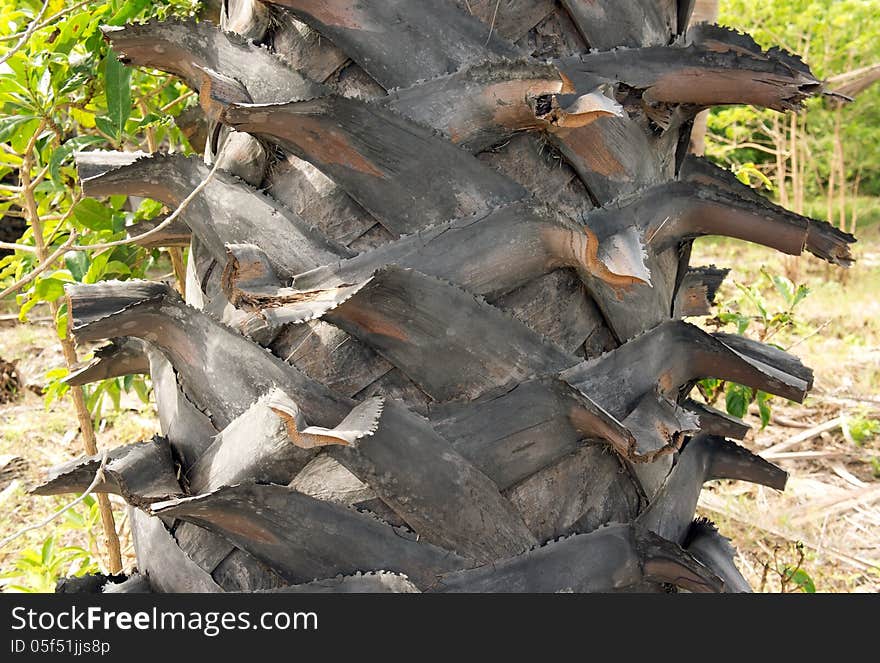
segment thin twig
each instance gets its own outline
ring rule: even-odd
[[[496,21],[501,2],[501,0],[497,0],[490,25],[490,29],[485,44],[488,45],[490,41],[493,34]]]
[[[44,28],[51,24],[57,19],[69,14],[88,4],[92,0],[84,0],[84,1],[62,10],[46,19],[36,27],[34,31]],[[10,41],[24,36],[27,31],[21,31],[12,35],[0,36],[0,42]]]
[[[165,105],[160,108],[160,112],[167,112],[177,104],[196,94],[196,91],[190,90],[182,94],[172,101]]]
[[[71,249],[77,238],[76,230],[72,230],[69,239],[48,257],[42,261],[26,275],[21,279],[0,292],[0,300],[12,293],[16,292],[33,281],[38,276],[47,269],[62,255]]]
[[[815,330],[806,336],[803,337],[791,345],[784,349],[787,352],[798,346],[807,340],[818,334],[833,322],[833,318],[828,320]]]
[[[758,452],[761,457],[768,458],[768,456],[783,452],[797,445],[810,440],[822,434],[836,429],[840,427],[842,421],[841,417],[836,417],[832,419],[810,428],[770,447]]]
[[[147,232],[128,239],[98,244],[86,245],[73,245],[69,250],[78,251],[90,251],[111,248],[141,242],[146,239],[157,234],[166,228],[175,220],[176,220],[196,196],[200,194],[212,179],[219,168],[221,161],[217,160],[203,181],[196,187],[192,191],[168,217],[153,229]]]
[[[20,40],[8,51],[0,58],[0,65],[4,64],[8,60],[25,45],[32,35],[40,26],[40,22],[49,6],[51,0],[45,0],[38,13],[25,31],[21,35]]]
[[[85,491],[78,497],[40,522],[25,527],[0,541],[0,549],[1,549],[16,539],[28,532],[39,529],[49,524],[55,519],[77,505],[84,501],[104,479],[104,471],[108,455],[106,448],[102,453],[101,462],[92,481]]]
[[[36,249],[34,246],[14,243],[4,242],[0,242],[0,249],[18,251],[18,250],[27,252],[36,253]]]

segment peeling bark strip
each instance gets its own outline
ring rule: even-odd
[[[635,441],[629,431],[616,420],[581,393],[554,377],[522,383],[513,388],[486,395],[475,401],[446,403],[431,407],[430,418],[435,429],[478,468],[494,480],[501,490],[506,489],[581,447],[585,439],[603,439],[618,448],[628,449]]]
[[[117,339],[112,339],[110,343],[95,350],[94,359],[85,366],[65,377],[63,381],[72,386],[80,386],[107,379],[137,374],[148,374],[151,370],[146,345],[138,339],[124,337]]]
[[[142,67],[156,69],[179,76],[193,89],[199,90],[204,79],[199,68],[207,68],[219,72],[240,82],[256,103],[286,102],[292,99],[310,98],[325,93],[326,88],[307,79],[265,48],[256,45],[245,38],[230,32],[224,32],[209,22],[196,22],[189,20],[169,20],[119,26],[102,26],[103,32],[122,62]]]
[[[271,0],[276,4],[287,7],[300,19],[328,38],[346,53],[386,89],[411,85],[419,81],[454,72],[465,65],[483,61],[488,50],[511,57],[518,55],[517,49],[508,43],[481,21],[461,11],[450,2],[431,0],[389,0],[353,4],[345,0]]]
[[[442,401],[465,397],[473,398],[490,389],[514,384],[538,375],[546,375],[573,365],[576,358],[547,343],[526,327],[497,309],[452,285],[412,270],[388,267],[379,272],[341,305],[324,313],[321,317],[372,347],[401,370],[435,400]]]
[[[134,572],[130,577],[123,574],[109,575],[100,573],[60,578],[57,582],[54,590],[56,594],[68,593],[72,594],[131,593],[153,593],[146,577],[140,573]]]
[[[360,594],[383,593],[420,593],[419,589],[404,575],[397,574],[382,571],[373,573],[359,573],[355,575],[341,576],[311,582],[303,584],[289,586],[273,590],[274,593],[303,593],[307,594],[326,593]]]
[[[713,164],[707,160],[690,154],[685,158],[678,178],[684,181],[717,188],[748,202],[763,210],[765,214],[782,219],[787,219],[791,225],[806,226],[806,249],[816,256],[833,264],[849,268],[854,262],[850,245],[857,241],[854,236],[838,229],[827,222],[799,215],[773,203],[737,179],[732,173]]]
[[[417,587],[423,588],[433,583],[438,575],[451,570],[473,566],[473,562],[430,544],[413,540],[373,517],[336,504],[311,498],[287,487],[271,485],[242,485],[222,489],[206,495],[154,505],[154,512],[163,516],[173,517],[197,524],[223,536],[279,572],[288,582],[299,583],[365,570],[387,570],[406,574]]]
[[[352,197],[394,234],[414,233],[432,224],[486,212],[497,206],[525,198],[526,190],[438,135],[434,131],[377,105],[336,96],[329,96],[312,100],[273,105],[229,106],[223,120],[234,128],[275,141],[298,157],[308,161],[336,182]]]
[[[169,499],[183,495],[183,491],[176,478],[176,471],[167,439],[156,437],[151,441],[125,445],[111,450],[108,454],[108,460],[104,468],[104,480],[93,489],[99,493],[112,493],[122,496],[131,506],[144,507],[153,502]],[[77,459],[50,469],[46,481],[30,490],[32,494],[44,496],[86,492],[101,464],[101,454]]]
[[[179,546],[161,519],[147,514],[131,507],[128,511],[136,554],[138,570],[148,578],[150,585],[155,592],[166,593],[218,593],[223,591],[210,575],[196,564]]]
[[[573,536],[530,551],[522,555],[487,566],[443,575],[430,590],[440,592],[516,592],[539,593],[572,592],[613,592],[647,581],[671,583],[693,592],[720,592],[723,588],[723,581],[674,543],[628,525],[610,525],[592,533]]]
[[[720,51],[696,45],[684,46],[660,46],[589,53],[575,58],[565,58],[555,63],[570,80],[577,82],[580,76],[587,75],[593,80],[613,82],[641,91],[644,101],[648,103],[686,104],[701,107],[729,104],[749,104],[781,111],[798,109],[805,99],[822,91],[821,83],[807,70],[792,68],[778,50],[751,55],[729,51]]]
[[[394,401],[387,401],[382,412],[375,434],[358,441],[354,447],[331,446],[327,452],[375,491],[379,497],[424,539],[482,563],[521,552],[537,542],[508,501],[501,496],[495,483],[476,468],[433,430],[427,421]]]
[[[753,454],[743,447],[723,438],[707,435],[699,435],[688,442],[669,476],[649,506],[639,517],[637,523],[665,538],[682,544],[695,512],[700,492],[705,482],[716,479],[730,479],[741,480],[768,486],[780,490],[784,489],[788,474],[780,468]]]
[[[695,317],[709,315],[714,304],[717,291],[731,269],[718,269],[714,266],[689,268],[678,287],[673,308],[673,316],[677,318],[688,317]]]
[[[729,539],[720,534],[714,524],[702,518],[692,522],[682,546],[697,560],[710,569],[724,581],[724,592],[729,593],[750,593],[754,591],[734,563],[736,552]]]
[[[729,52],[752,56],[758,58],[770,58],[779,61],[794,71],[808,76],[812,76],[809,68],[799,56],[779,47],[773,47],[766,51],[749,35],[731,28],[703,22],[693,26],[688,30],[687,37],[688,41],[707,49],[722,53]]]
[[[604,116],[622,116],[624,108],[597,88],[601,82],[575,87],[555,66],[530,60],[491,62],[470,67],[459,72],[391,92],[382,104],[407,117],[440,130],[453,142],[472,152],[479,152],[501,143],[520,131],[553,130],[558,127],[584,126]]]
[[[314,451],[299,448],[291,438],[285,418],[269,406],[276,399],[289,400],[278,389],[260,399],[222,431],[211,445],[189,470],[187,477],[190,491],[195,494],[209,492],[223,486],[249,481],[286,484],[314,457]]]
[[[352,254],[347,249],[328,240],[294,213],[226,172],[216,171],[214,176],[198,197],[194,198],[181,217],[217,261],[226,263],[226,244],[257,243],[265,250],[274,267],[282,274],[295,274]],[[85,174],[101,170],[100,174],[82,180],[83,192],[90,196],[123,194],[149,197],[174,208],[207,177],[210,169],[200,159],[178,155],[153,155],[116,168],[108,167],[124,158],[111,153],[78,153],[77,160],[87,164]],[[106,166],[97,165],[104,158]]]
[[[176,293],[163,284],[133,281],[123,283],[111,281],[93,285],[77,285],[68,289],[73,335],[79,341],[92,341],[126,334],[149,341],[172,363],[184,393],[206,413],[218,428],[224,428],[258,399],[276,387],[281,389],[299,404],[307,420],[316,425],[334,427],[350,410],[353,403],[300,374],[297,370],[230,329],[216,322],[204,313],[184,304]]]
[[[354,284],[366,281],[375,272],[388,266],[417,269],[422,273],[453,282],[472,293],[495,299],[558,268],[571,267],[582,273],[617,284],[639,280],[635,273],[647,278],[637,256],[633,262],[628,254],[612,253],[622,242],[612,239],[612,246],[604,245],[586,229],[558,212],[529,203],[515,203],[495,210],[483,217],[459,219],[424,230],[355,257],[296,275],[292,287],[271,287],[272,278],[247,281],[252,270],[242,270],[239,265],[254,263],[253,249],[227,247],[230,257],[226,267],[224,283],[227,296],[237,306],[254,309],[273,309],[265,314],[273,320],[304,320],[313,303],[316,312],[322,309],[321,302],[350,296]]]
[[[792,356],[754,341],[737,337],[709,335],[693,325],[678,321],[669,321],[601,357],[583,363],[563,372],[562,378],[592,398],[614,416],[621,419],[632,413],[644,396],[659,389],[660,395],[674,400],[678,398],[680,390],[696,379],[714,377],[737,382],[800,402],[812,386],[812,372]]]
[[[591,48],[606,49],[620,46],[637,47],[647,45],[666,45],[678,26],[676,0],[562,0],[563,6],[567,9],[581,34]]]

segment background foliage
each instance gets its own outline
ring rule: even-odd
[[[870,0],[721,0],[719,23],[750,33],[764,48],[778,45],[802,56],[821,80],[854,70],[880,63],[880,1]],[[709,156],[735,170],[752,163],[768,177],[776,195],[783,188],[791,189],[791,178],[781,182],[776,178],[775,155],[767,151],[782,147],[790,167],[791,133],[787,117],[749,107],[716,108],[710,116],[707,152]],[[843,107],[841,128],[847,179],[851,184],[859,180],[858,193],[865,196],[880,196],[880,85],[874,85],[857,97],[857,102]],[[804,180],[807,201],[826,195],[833,152],[834,109],[827,99],[816,98],[808,101],[802,120],[806,126],[804,149],[806,170]],[[789,129],[783,137],[773,138],[774,120],[782,120]],[[752,184],[761,185],[761,180],[755,177]]]

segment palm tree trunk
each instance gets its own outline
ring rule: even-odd
[[[119,338],[76,378],[150,370],[165,440],[122,450],[104,490],[121,492],[131,502],[139,569],[154,591],[308,590],[316,578],[375,571],[338,581],[327,591],[662,591],[668,582],[691,591],[748,590],[724,539],[705,523],[691,523],[703,482],[730,477],[782,488],[785,474],[720,435],[743,437],[748,427],[688,396],[698,378],[719,377],[800,401],[812,385],[812,373],[789,354],[739,337],[707,333],[677,318],[706,311],[726,271],[688,266],[691,244],[698,235],[727,235],[796,255],[805,249],[835,264],[849,265],[851,236],[767,202],[726,172],[686,153],[695,113],[714,104],[747,103],[788,111],[822,88],[805,65],[781,51],[763,51],[747,36],[706,24],[688,31],[692,1],[392,0],[381,3],[240,0],[222,5],[221,26],[178,20],[110,29],[106,36],[127,63],[168,71],[198,90],[209,127],[205,161],[223,166],[181,215],[192,239],[185,302],[166,285],[137,282],[75,286],[68,290],[73,332],[80,343]],[[87,195],[146,195],[173,207],[208,176],[207,164],[181,155],[140,157],[100,153],[77,159]],[[79,487],[95,460],[57,470],[43,492]],[[149,457],[157,469],[149,478],[142,471]]]

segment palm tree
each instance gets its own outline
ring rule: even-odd
[[[106,35],[124,63],[167,71],[198,90],[209,128],[205,158],[96,152],[78,156],[85,194],[145,196],[175,208],[190,197],[180,225],[163,229],[165,242],[190,242],[185,301],[167,284],[135,281],[72,286],[67,292],[73,332],[80,343],[112,339],[71,383],[146,371],[152,376],[163,436],[110,451],[100,489],[122,495],[129,504],[139,572],[129,579],[81,579],[75,587],[111,591],[667,591],[748,591],[727,539],[693,515],[703,482],[724,477],[783,488],[787,474],[731,440],[745,436],[744,423],[688,397],[697,379],[716,376],[798,401],[810,390],[813,374],[792,355],[736,335],[706,333],[682,318],[706,314],[726,270],[688,265],[693,239],[703,235],[724,235],[847,266],[853,237],[766,201],[725,171],[686,153],[694,115],[713,104],[748,103],[784,112],[823,88],[799,58],[779,50],[763,51],[747,36],[710,24],[687,30],[692,3],[686,0],[386,0],[382,2],[227,0],[218,27],[211,22],[174,21],[107,28]],[[54,469],[39,494],[82,491],[102,462],[93,456]]]

